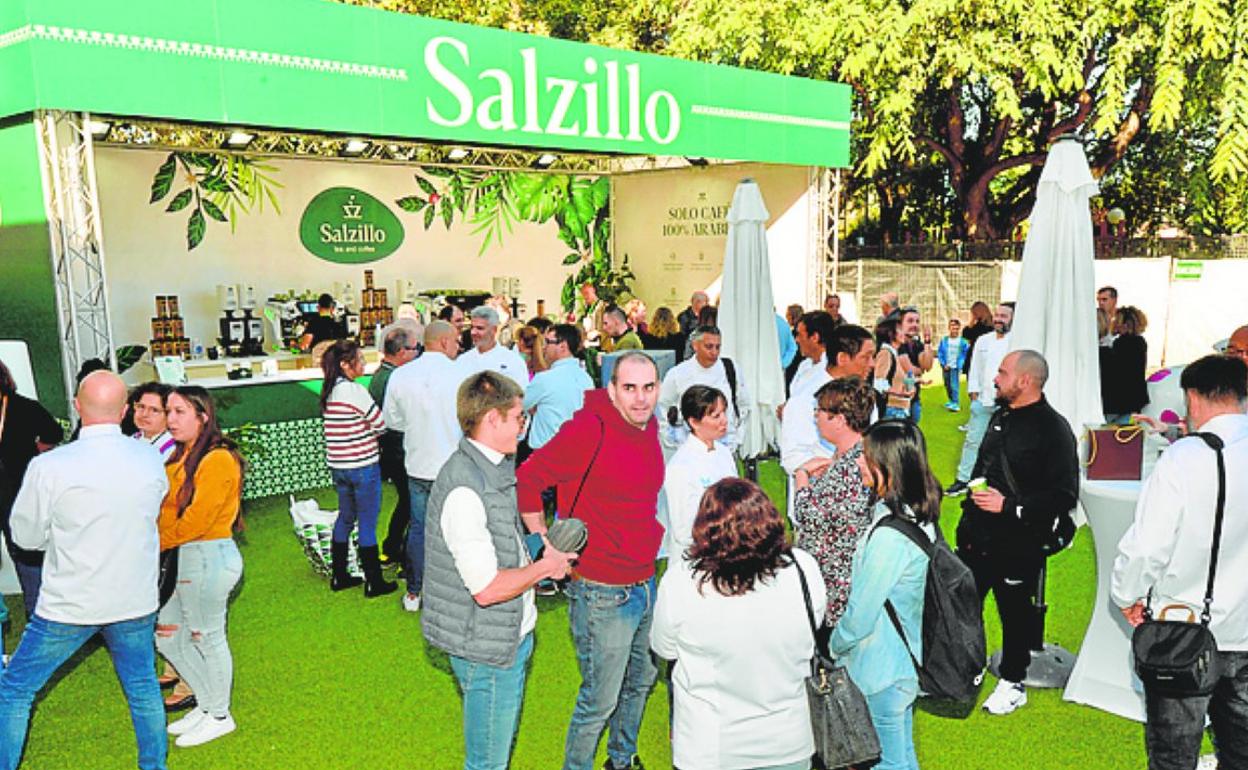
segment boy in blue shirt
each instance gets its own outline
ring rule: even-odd
[[[967,340],[961,336],[961,325],[959,319],[951,319],[948,326],[949,334],[940,340],[937,352],[937,360],[942,368],[944,383],[949,400],[944,405],[946,409],[955,412],[960,410],[959,399],[960,375],[969,347]]]

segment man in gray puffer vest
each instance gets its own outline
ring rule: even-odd
[[[429,644],[446,651],[464,698],[465,768],[506,769],[519,716],[537,616],[533,586],[542,579],[563,579],[576,555],[557,551],[547,543],[540,560],[532,562],[525,547],[515,491],[514,455],[525,421],[520,387],[511,380],[490,370],[467,377],[457,391],[457,416],[465,436],[434,480],[427,506],[422,631]]]

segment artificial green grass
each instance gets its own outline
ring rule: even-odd
[[[401,611],[399,595],[366,600],[358,590],[333,594],[306,562],[291,530],[286,498],[271,498],[247,504],[247,531],[242,541],[245,579],[230,609],[229,635],[236,665],[233,711],[239,726],[234,734],[192,750],[170,746],[171,769],[282,768],[349,770],[379,768],[451,770],[463,766],[460,702],[445,656],[423,644],[417,615]],[[963,721],[918,713],[914,723],[920,765],[928,770],[1024,770],[1082,768],[1135,770],[1145,766],[1142,725],[1100,711],[1061,701],[1060,691],[1030,690],[1028,706],[1008,717],[991,717],[979,710]],[[36,770],[134,768],[135,747],[126,705],[105,650],[94,647],[67,665],[35,707],[24,767]],[[517,770],[543,770],[561,765],[564,736],[579,682],[563,598],[539,599],[540,614],[523,715],[511,766]],[[1048,639],[1077,651],[1089,618],[1096,579],[1090,534],[1083,529],[1071,549],[1050,561]],[[925,389],[923,421],[933,468],[944,483],[951,482],[964,435],[955,428],[967,415],[945,412],[943,387]],[[639,740],[639,754],[650,770],[670,769],[667,693],[660,682],[649,701]],[[773,462],[762,466],[762,481],[783,508],[781,473]],[[990,650],[1000,646],[999,626],[992,603],[985,614]],[[950,537],[959,514],[956,501],[945,500],[943,525]],[[337,508],[332,489],[315,493],[324,508]],[[15,621],[7,646],[14,648],[21,626]],[[17,597],[8,597],[15,619],[22,615]],[[388,488],[384,512],[393,507]],[[996,684],[989,676],[983,696]]]

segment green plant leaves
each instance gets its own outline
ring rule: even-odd
[[[416,175],[415,178],[418,185],[425,194],[429,196],[436,195],[437,191],[434,185],[430,181],[419,175]]]
[[[206,224],[204,216],[201,210],[197,209],[191,214],[187,224],[187,240],[188,250],[194,249],[201,243],[205,234]]]
[[[207,218],[230,224],[232,232],[240,215],[254,209],[262,211],[266,200],[278,214],[281,208],[275,191],[283,186],[271,176],[277,169],[258,158],[226,153],[174,151],[167,156],[153,178],[150,203],[155,203],[168,196],[180,167],[189,186],[177,193],[165,208],[165,212],[174,213],[195,205],[187,223],[187,250],[195,249],[205,237]]]
[[[413,213],[418,213],[424,209],[428,204],[427,200],[418,196],[408,196],[396,200],[396,203],[402,210]]]
[[[223,222],[228,221],[226,216],[222,211],[212,200],[206,198],[201,201],[203,210],[207,215],[218,221]]]
[[[518,214],[522,219],[539,223],[543,223],[554,217],[568,198],[569,177],[561,174],[529,173],[518,173],[514,181]]]
[[[430,206],[425,209],[424,216],[424,227],[427,231],[431,226],[434,220],[436,213],[436,209],[434,206]]]
[[[155,203],[163,199],[170,191],[176,170],[176,161],[175,154],[170,153],[158,169],[151,186],[151,195],[149,203]]]
[[[573,265],[580,261],[581,257],[579,253],[574,252],[565,256],[562,262],[563,265],[568,266]]]
[[[166,212],[175,212],[184,209],[191,201],[193,197],[193,190],[189,188],[177,194],[170,202],[166,208]]]

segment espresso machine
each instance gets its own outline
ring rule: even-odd
[[[356,293],[352,284],[348,281],[344,283],[335,282],[333,289],[338,317],[337,319],[348,337],[358,339],[360,332],[360,318],[355,309],[356,303],[355,299]]]

